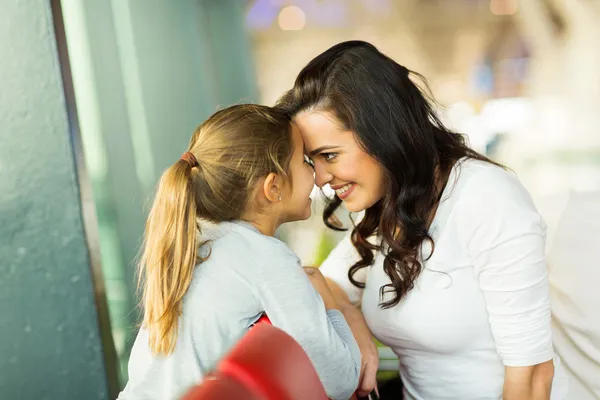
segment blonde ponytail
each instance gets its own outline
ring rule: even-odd
[[[142,300],[144,311],[143,325],[149,330],[149,346],[154,354],[169,355],[173,350],[177,339],[178,320],[182,310],[182,300],[191,282],[197,259],[197,212],[195,192],[192,188],[192,175],[195,169],[186,160],[180,160],[164,172],[160,180],[151,211],[147,221],[144,240],[144,248],[139,265],[143,291]]]

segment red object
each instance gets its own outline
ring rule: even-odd
[[[220,362],[211,378],[206,379],[200,386],[195,388],[186,395],[183,400],[211,400],[215,399],[256,400],[327,400],[326,392],[310,360],[300,345],[290,336],[281,330],[271,325],[270,321],[264,316],[235,346],[225,358]]]
[[[271,321],[270,320],[267,316],[266,314],[263,314],[256,323],[257,324],[262,323],[266,323],[272,325]]]
[[[228,399],[235,400],[263,400],[263,398],[257,396],[249,389],[233,378],[225,375],[220,376],[214,375],[206,377],[202,384],[195,387],[184,396],[181,400],[224,400]]]
[[[267,316],[266,314],[263,314],[256,323],[256,324],[263,323],[272,325],[271,321],[270,320]],[[348,400],[356,400],[365,399],[368,397],[360,397],[360,399],[356,393]]]
[[[281,330],[267,323],[259,323],[241,339],[229,354],[221,362],[217,368],[217,373],[233,377],[249,388],[256,394],[268,400],[328,400],[325,390],[310,360],[300,345],[290,336]]]

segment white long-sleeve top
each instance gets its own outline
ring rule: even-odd
[[[397,305],[388,309],[380,308],[380,303],[391,298],[390,293],[380,299],[380,287],[391,282],[383,269],[384,254],[378,253],[372,266],[363,269],[354,277],[366,284],[364,290],[353,286],[348,278],[348,269],[359,257],[347,236],[333,251],[321,267],[323,274],[340,285],[354,303],[361,303],[363,314],[373,334],[399,356],[399,371],[405,386],[405,398],[421,400],[454,399],[501,399],[505,366],[528,366],[554,359],[556,368],[552,391],[552,400],[566,399],[567,383],[559,361],[554,355],[552,343],[550,302],[545,259],[545,225],[535,208],[530,197],[513,173],[488,163],[464,158],[453,169],[430,229],[436,247],[431,258],[422,261],[422,271],[408,295]],[[431,246],[424,244],[422,250],[423,259],[431,252]]]
[[[219,362],[265,311],[273,324],[293,337],[303,348],[312,362],[330,398],[338,400],[347,400],[357,388],[360,370],[361,355],[352,333],[341,312],[337,310],[326,310],[321,296],[316,292],[302,268],[296,255],[282,242],[275,238],[263,235],[249,223],[237,221],[220,223],[214,226],[202,226],[202,241],[210,240],[209,244],[201,247],[200,255],[207,256],[210,249],[209,258],[197,266],[191,283],[183,300],[183,311],[179,321],[178,335],[174,352],[167,356],[154,356],[148,345],[148,331],[142,327],[135,341],[129,361],[129,381],[118,400],[178,400],[193,386],[200,383],[205,375],[213,370]]]

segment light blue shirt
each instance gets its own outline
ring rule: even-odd
[[[218,362],[247,331],[264,311],[273,324],[293,337],[303,348],[311,360],[330,398],[347,400],[358,386],[361,360],[360,351],[342,314],[336,310],[326,310],[322,299],[313,287],[301,266],[298,258],[281,240],[261,234],[252,224],[237,221],[213,225],[201,224],[201,240],[210,242],[200,248],[200,255],[207,255],[210,246],[210,256],[196,268],[191,284],[184,298],[183,313],[179,321],[178,336],[174,352],[166,357],[152,355],[148,345],[148,331],[143,328],[138,333],[129,362],[129,381],[118,400],[177,400],[193,386],[201,382],[204,376],[215,368]]]

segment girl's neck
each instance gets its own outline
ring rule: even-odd
[[[256,213],[248,213],[247,215],[243,215],[242,219],[252,224],[258,229],[261,234],[268,236],[273,236],[281,224],[278,220],[270,216]]]

